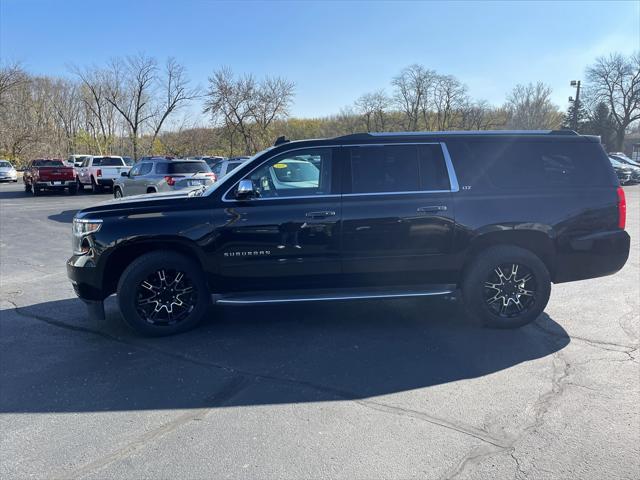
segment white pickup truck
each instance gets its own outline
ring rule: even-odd
[[[90,186],[94,193],[100,192],[105,187],[113,188],[115,180],[121,177],[122,172],[128,172],[132,167],[127,166],[122,157],[118,156],[88,156],[83,161],[80,167],[76,167],[76,179],[78,190],[83,190],[85,186]]]

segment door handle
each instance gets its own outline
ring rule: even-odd
[[[323,218],[331,216],[335,216],[335,211],[311,211],[313,212],[308,212],[304,215],[309,218]]]
[[[435,206],[426,206],[417,208],[417,212],[421,213],[434,212],[442,212],[447,210],[447,206],[445,205],[439,205]]]

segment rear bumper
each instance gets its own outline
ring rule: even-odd
[[[67,188],[70,186],[75,186],[75,180],[60,180],[44,181],[40,180],[40,181],[35,182],[35,186],[42,189],[62,189]]]
[[[97,181],[98,185],[103,186],[113,187],[114,183],[114,179],[110,178],[99,178],[95,181]]]
[[[628,259],[630,247],[630,238],[627,232],[623,230],[614,230],[587,235],[569,240],[566,245],[559,246],[555,274],[554,282],[558,283],[600,277],[615,273],[623,267]]]

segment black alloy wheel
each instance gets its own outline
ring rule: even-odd
[[[527,312],[535,302],[536,291],[537,289],[535,277],[531,270],[524,266],[515,263],[498,265],[488,276],[487,280],[484,284],[484,296],[487,306],[498,316],[506,319],[516,317]]]
[[[197,292],[190,278],[182,271],[171,269],[160,269],[147,276],[145,280],[138,284],[136,292],[136,311],[145,322],[156,326],[173,325],[182,321],[192,313],[197,303]]]

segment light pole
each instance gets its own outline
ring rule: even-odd
[[[578,128],[578,113],[580,106],[579,101],[580,103],[579,95],[580,97],[580,88],[581,84],[580,80],[573,80],[569,83],[572,87],[576,87],[576,95],[575,100],[571,97],[569,97],[569,101],[573,103],[574,108],[571,123],[571,129],[577,132]]]

